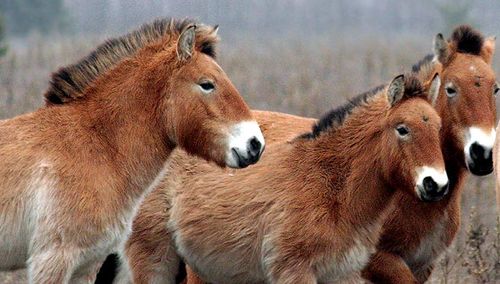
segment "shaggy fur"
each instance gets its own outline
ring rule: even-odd
[[[266,112],[254,112],[266,136],[290,141],[285,143],[278,141],[268,149],[261,161],[251,169],[226,173],[196,159],[191,159],[181,152],[177,152],[167,167],[171,174],[145,199],[134,222],[132,234],[127,242],[125,260],[120,280],[126,279],[129,267],[134,283],[171,282],[180,256],[205,279],[214,283],[330,283],[354,276],[366,263],[376,244],[384,217],[396,190],[402,190],[410,198],[417,199],[414,189],[415,166],[430,165],[444,169],[438,136],[440,119],[425,99],[421,84],[410,76],[403,81],[409,86],[405,93],[397,98],[393,107],[389,105],[386,87],[354,107],[334,132],[328,131],[311,139],[293,139],[294,134],[309,128],[313,120]],[[412,127],[413,139],[400,144],[393,128],[403,121]]]
[[[226,75],[213,58],[196,48],[205,44],[207,38],[215,38],[215,31],[207,26],[201,29],[212,34],[196,37],[196,27],[174,20],[167,25],[160,21],[129,36],[105,45],[81,62],[103,63],[94,71],[83,63],[67,68],[57,76],[68,83],[53,95],[66,103],[56,107],[48,107],[7,120],[0,121],[0,258],[0,270],[9,270],[27,266],[29,283],[92,283],[97,271],[105,257],[122,245],[130,229],[133,216],[148,190],[152,189],[162,176],[162,169],[172,150],[178,146],[197,156],[225,167],[234,136],[233,128],[252,119],[249,109]],[[201,77],[215,81],[218,87],[208,96],[197,86]],[[153,41],[146,39],[155,37],[145,32],[166,29],[164,36]],[[178,27],[186,26],[185,30],[178,34]]]
[[[386,87],[386,85],[381,85],[371,90],[361,94],[351,99],[345,104],[334,109],[325,114],[320,120],[315,123],[311,132],[304,134],[300,137],[313,139],[317,137],[324,132],[330,131],[334,131],[336,128],[340,127],[348,116],[355,108],[359,106],[367,103],[370,98],[378,93]]]
[[[443,153],[450,184],[449,193],[443,200],[432,204],[417,203],[410,199],[398,194],[396,198],[396,207],[385,222],[378,250],[363,273],[364,277],[376,283],[418,283],[425,282],[432,272],[436,260],[452,242],[460,225],[460,208],[462,191],[467,174],[464,152],[466,147],[464,137],[469,127],[477,127],[488,131],[494,128],[496,117],[495,102],[492,89],[495,84],[495,75],[490,65],[494,49],[494,41],[491,37],[483,42],[480,34],[468,27],[461,26],[455,30],[446,50],[440,50],[448,55],[447,57],[436,54],[434,58],[447,58],[447,62],[428,61],[428,65],[423,64],[420,70],[426,71],[418,77],[427,76],[429,68],[440,72],[443,86],[435,108],[442,119],[443,128],[440,134],[443,147]],[[449,99],[445,93],[445,85],[453,84],[458,91],[457,97]],[[482,78],[480,87],[475,84],[477,76]],[[454,51],[454,45],[462,47],[460,52]],[[471,47],[478,46],[481,42],[481,51]]]
[[[432,62],[436,59],[434,54],[428,54],[421,60],[417,63],[412,66],[412,73],[416,74],[420,80],[425,80],[426,78],[430,78],[436,73],[435,62]]]
[[[437,72],[441,74],[442,86],[436,108],[442,119],[443,128],[440,135],[448,176],[450,180],[450,193],[444,200],[431,204],[418,203],[408,198],[403,194],[396,193],[397,206],[390,213],[391,218],[384,225],[382,241],[380,246],[364,272],[365,277],[375,282],[396,283],[412,283],[425,281],[430,275],[436,260],[453,240],[460,225],[460,208],[461,196],[467,172],[464,160],[464,132],[468,126],[479,126],[485,129],[490,129],[495,126],[496,112],[492,92],[496,77],[490,66],[494,51],[494,38],[487,38],[484,42],[479,56],[466,53],[453,52],[453,44],[446,44],[444,52],[452,56],[453,60],[444,62],[437,61],[440,54],[434,54],[433,58],[428,56],[412,69],[422,81],[427,81]],[[286,141],[293,141],[294,133],[297,135],[308,131],[315,120],[271,112],[254,112],[262,126],[264,134],[269,145]],[[454,82],[460,90],[459,96],[464,97],[450,104],[445,92],[444,84]],[[149,238],[158,247],[164,246],[166,235],[159,233]],[[481,87],[474,86],[474,78],[479,75],[484,83]],[[155,213],[154,218],[144,217],[144,221],[134,221],[138,223],[148,222],[159,217]],[[162,259],[157,259],[152,262],[154,267],[161,265]],[[474,72],[469,68],[474,65]],[[498,194],[500,201],[500,188]],[[190,281],[195,277],[190,276]],[[143,204],[143,208],[149,207]]]
[[[440,133],[447,172],[450,182],[450,192],[446,198],[436,203],[428,204],[417,202],[403,194],[396,193],[396,205],[385,222],[379,247],[362,274],[368,279],[377,283],[412,283],[425,282],[432,272],[435,262],[453,240],[460,225],[460,207],[462,190],[467,174],[467,170],[464,160],[464,133],[469,126],[479,126],[485,130],[493,128],[496,120],[496,111],[492,92],[495,81],[495,75],[490,65],[494,51],[494,38],[484,40],[479,56],[466,53],[453,53],[453,44],[446,46],[445,53],[455,59],[449,62],[439,62],[440,53],[426,57],[411,68],[422,81],[428,80],[437,72],[441,74],[442,85],[452,82],[461,90],[458,96],[462,96],[461,100],[450,103],[443,86],[441,89],[436,108],[442,119],[443,128]],[[304,124],[314,122],[310,119],[286,116],[280,117],[276,113],[263,112],[258,114],[259,121],[266,121],[268,117],[273,117],[273,128],[263,129],[269,144],[276,143],[280,140],[275,134],[281,135],[280,131],[295,125],[298,133],[304,130]],[[474,85],[474,77],[482,76],[484,84],[479,87]],[[472,36],[455,36],[449,43],[460,39],[462,43]],[[471,29],[460,27],[455,31],[455,35],[464,34],[464,30]],[[498,204],[500,208],[500,179],[497,183]],[[189,284],[198,283],[192,275]],[[478,35],[474,41],[478,42]]]
[[[201,52],[215,58],[216,43],[218,39],[215,33],[212,33],[212,29],[204,25],[201,25],[190,19],[181,20],[171,19],[159,19],[151,23],[143,25],[140,29],[133,31],[126,35],[108,40],[99,46],[87,56],[76,63],[62,68],[52,75],[50,86],[45,95],[47,105],[61,104],[70,102],[80,98],[85,95],[84,90],[87,88],[100,76],[116,66],[122,60],[130,57],[146,46],[160,40],[165,40],[165,37],[171,37],[178,36],[187,26],[199,24],[196,31],[197,42],[196,43],[196,49]]]

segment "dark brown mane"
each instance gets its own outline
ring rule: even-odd
[[[423,58],[415,64],[412,67],[412,73],[416,76],[422,81],[426,81],[427,80],[436,73],[436,63],[438,63],[438,61],[433,54],[428,54]]]
[[[426,99],[426,93],[422,83],[415,75],[411,74],[406,74],[405,77],[405,86],[404,98],[422,97],[422,98]]]
[[[158,19],[151,23],[143,25],[142,27],[123,36],[107,40],[88,55],[74,64],[63,67],[53,74],[49,88],[44,95],[47,105],[62,104],[73,101],[84,96],[83,91],[99,77],[117,65],[121,60],[133,56],[137,51],[167,35],[178,35],[186,28],[191,25],[196,24],[196,49],[201,52],[215,58],[215,46],[218,39],[212,29],[207,26],[199,24],[195,21],[190,19],[179,20],[175,19]]]
[[[310,133],[306,133],[299,136],[301,138],[313,139],[318,137],[322,133],[336,129],[342,125],[350,114],[358,107],[367,105],[371,98],[379,94],[381,94],[387,85],[380,85],[351,99],[346,103],[328,112],[320,119],[317,122]],[[421,82],[414,74],[405,74],[405,91],[404,96],[405,98],[418,97],[425,97],[425,92]]]
[[[481,51],[484,41],[484,39],[481,33],[470,26],[466,25],[462,25],[455,28],[449,41],[455,45],[457,52],[466,53],[475,55],[479,55]]]

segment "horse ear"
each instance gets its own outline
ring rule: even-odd
[[[397,104],[403,97],[405,89],[404,82],[404,75],[402,74],[393,79],[389,85],[387,94],[389,103],[390,103],[391,107]]]
[[[213,28],[212,32],[213,36],[217,36],[218,31],[219,29],[219,25],[215,25]]]
[[[483,44],[483,46],[480,54],[487,63],[490,64],[492,63],[492,60],[495,49],[495,43],[496,37],[492,36],[494,37],[490,37],[486,38]]]
[[[195,42],[195,33],[196,25],[190,25],[182,32],[179,38],[177,45],[177,53],[179,60],[183,61],[189,59],[192,55],[194,50]]]
[[[441,84],[441,80],[439,74],[440,73],[435,73],[432,80],[431,79],[430,85],[428,89],[428,100],[431,104],[431,105],[435,106],[437,99],[438,98]]]
[[[434,56],[438,59],[441,64],[445,65],[449,61],[450,55],[450,49],[447,41],[446,41],[441,33],[438,33],[435,37],[433,43],[433,48]]]

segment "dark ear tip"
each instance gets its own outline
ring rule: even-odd
[[[436,36],[436,38],[440,39],[444,39],[444,37],[442,33],[438,33]]]
[[[194,29],[196,29],[196,24],[192,23],[188,25],[184,30],[184,32]]]
[[[400,74],[394,78],[394,80],[398,80],[403,79],[404,81],[405,75],[404,74]]]

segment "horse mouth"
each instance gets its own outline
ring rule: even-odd
[[[237,162],[238,166],[238,168],[245,168],[249,166],[249,163],[244,160],[246,159],[243,159],[235,148],[233,148],[232,147],[231,152],[233,156]]]
[[[490,160],[484,163],[476,163],[472,161],[471,161],[467,163],[467,167],[472,174],[476,176],[485,176],[491,174],[493,171],[493,164],[492,160]]]
[[[448,191],[448,189],[447,189],[441,194],[437,195],[433,195],[429,194],[423,190],[421,191],[419,191],[419,197],[422,201],[427,202],[436,202],[441,200],[447,195]]]
[[[493,171],[493,158],[492,149],[480,149],[479,153],[474,153],[479,150],[473,151],[473,146],[469,151],[469,155],[466,156],[466,164],[469,171],[474,175],[479,176],[483,176],[491,174]]]

